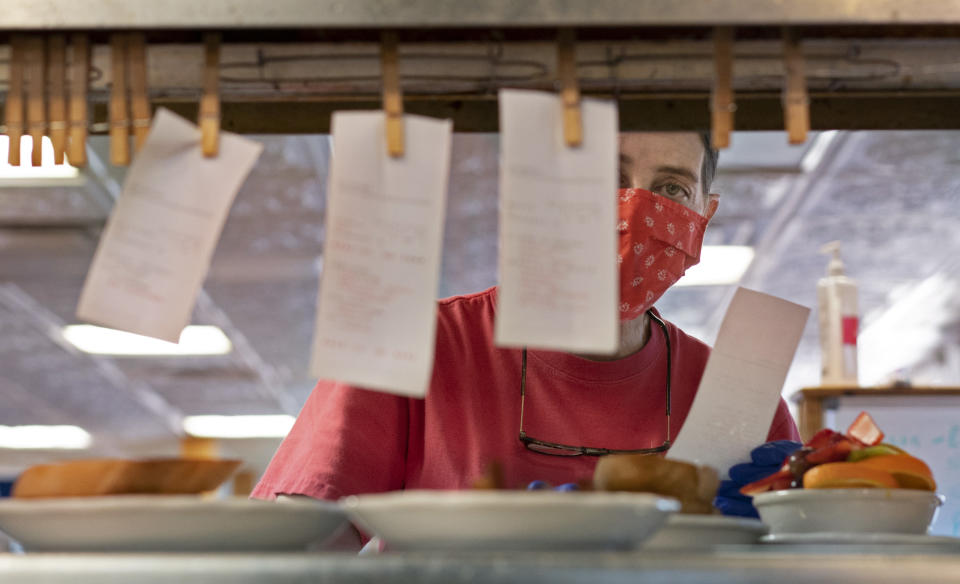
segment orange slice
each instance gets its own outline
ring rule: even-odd
[[[898,484],[891,473],[880,469],[867,467],[860,463],[839,462],[822,464],[812,468],[803,475],[803,487],[808,488],[898,488]]]
[[[905,454],[877,456],[865,459],[856,464],[890,473],[897,482],[900,488],[936,491],[936,485],[931,470],[921,459]]]

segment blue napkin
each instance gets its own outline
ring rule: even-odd
[[[770,476],[778,471],[787,457],[802,446],[802,443],[786,440],[781,440],[762,444],[751,451],[751,461],[734,465],[729,470],[729,480],[721,481],[713,505],[725,515],[759,518],[758,514],[752,503],[752,497],[742,495],[739,491],[742,486]]]

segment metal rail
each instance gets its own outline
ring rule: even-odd
[[[459,0],[270,0],[165,0],[161,2],[102,0],[50,0],[42,1],[3,0],[1,29],[157,29],[372,28],[553,27],[566,26],[599,27],[747,25],[927,25],[960,24],[960,4],[955,0],[543,0],[536,1],[490,0],[467,2]]]

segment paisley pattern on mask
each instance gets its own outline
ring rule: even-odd
[[[688,268],[698,263],[707,218],[678,203],[644,189],[620,189],[618,195],[619,220],[618,224],[619,240],[618,258],[620,290],[620,320],[627,321],[636,318],[650,308],[663,293],[681,277]]]

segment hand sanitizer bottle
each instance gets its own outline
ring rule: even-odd
[[[840,242],[836,241],[827,244],[821,249],[821,253],[832,255],[827,268],[827,276],[818,281],[818,311],[822,360],[822,373],[821,384],[825,386],[858,386],[857,361],[857,338],[859,325],[857,284],[853,279],[845,275],[843,263],[840,256]]]

